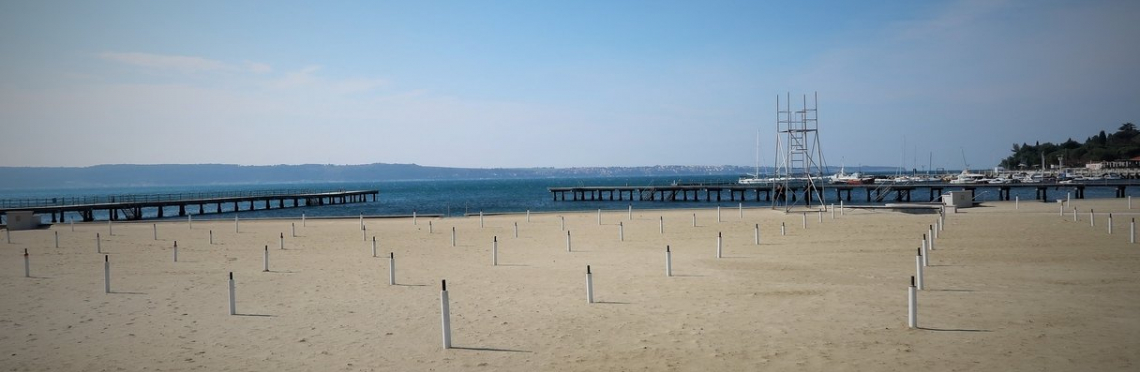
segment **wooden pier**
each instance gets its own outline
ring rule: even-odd
[[[77,213],[83,221],[95,221],[95,211],[105,211],[111,220],[141,220],[144,216],[144,209],[155,209],[154,218],[168,217],[167,208],[177,208],[176,216],[185,216],[196,207],[198,215],[258,210],[260,204],[262,210],[365,202],[377,200],[379,190],[329,191],[301,190],[271,190],[267,191],[248,191],[226,192],[104,196],[37,199],[16,199],[0,200],[0,216],[12,211],[31,211],[37,214],[51,214],[53,222],[66,222],[66,212]],[[234,208],[223,210],[223,205],[230,205]],[[242,206],[248,206],[243,211]]]
[[[786,195],[794,201],[803,198],[812,199],[818,192],[807,189],[806,185],[792,186],[785,190],[783,185],[707,184],[689,184],[685,185],[643,186],[596,186],[548,187],[554,201],[703,201],[707,202],[736,201],[763,201],[782,200]],[[1120,198],[1126,197],[1126,188],[1140,186],[1140,182],[1126,181],[1109,183],[1070,183],[971,184],[929,183],[895,184],[829,184],[821,187],[825,198],[834,193],[834,200],[852,201],[852,192],[865,192],[866,200],[882,202],[888,200],[899,202],[920,201],[924,202],[935,201],[944,191],[959,190],[985,191],[996,191],[999,200],[1011,200],[1011,190],[1031,188],[1036,190],[1036,200],[1049,201],[1050,191],[1071,190],[1073,198],[1083,199],[1087,188],[1115,188],[1115,197]],[[921,189],[927,192],[926,199],[912,201],[914,193],[921,195]]]

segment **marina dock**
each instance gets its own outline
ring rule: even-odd
[[[156,213],[147,217],[164,218],[172,215],[185,216],[189,213],[197,215],[238,212],[256,210],[357,203],[377,200],[379,190],[328,191],[314,190],[264,190],[250,191],[162,194],[130,195],[33,199],[12,199],[0,200],[0,216],[12,211],[31,211],[37,214],[51,214],[51,222],[67,222],[67,212],[78,215],[82,221],[94,221],[96,211],[106,211],[110,220],[140,220],[144,218],[144,210],[153,209]],[[232,210],[222,208],[232,204]],[[198,213],[192,213],[196,207]]]
[[[554,201],[703,201],[707,202],[734,201],[770,201],[788,196],[794,201],[803,198],[812,199],[817,193],[802,185],[789,187],[785,190],[782,184],[767,184],[753,185],[727,183],[723,184],[700,184],[625,186],[594,186],[548,187]],[[1103,183],[1045,183],[989,184],[916,183],[908,184],[830,184],[821,186],[824,198],[833,193],[835,200],[852,201],[852,192],[865,193],[866,200],[903,202],[920,201],[925,202],[934,201],[947,190],[971,190],[976,193],[997,191],[998,200],[1011,200],[1011,190],[1035,188],[1037,200],[1049,201],[1050,190],[1064,194],[1068,189],[1073,198],[1083,199],[1087,188],[1110,188],[1115,190],[1114,197],[1121,198],[1126,197],[1126,188],[1140,186],[1140,182],[1130,181]],[[914,200],[917,195],[925,194],[926,199]]]

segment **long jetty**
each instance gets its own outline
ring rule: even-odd
[[[140,220],[144,218],[144,209],[155,209],[154,218],[167,218],[167,208],[177,208],[176,216],[185,216],[196,207],[197,214],[241,212],[243,205],[249,206],[243,211],[257,210],[260,203],[266,209],[289,208],[354,203],[376,201],[380,190],[323,191],[315,190],[261,190],[253,191],[125,195],[0,200],[0,216],[12,211],[31,211],[37,214],[51,213],[53,222],[66,222],[66,212],[74,212],[84,221],[94,221],[96,211],[106,211],[109,220]],[[223,205],[231,205],[233,209],[223,209]]]
[[[917,183],[903,184],[830,184],[817,186],[824,194],[819,194],[806,185],[792,185],[786,188],[781,184],[744,184],[726,183],[625,186],[592,186],[548,187],[554,201],[703,201],[708,202],[725,200],[725,192],[729,201],[747,201],[751,196],[756,201],[770,201],[787,197],[796,200],[800,198],[812,199],[816,195],[834,194],[836,200],[852,200],[852,192],[864,192],[867,200],[882,201],[892,199],[898,202],[910,202],[914,193],[926,190],[928,194],[926,201],[935,201],[944,191],[959,190],[984,191],[997,191],[998,200],[1011,200],[1011,190],[1031,188],[1036,190],[1036,200],[1049,201],[1049,190],[1071,190],[1074,198],[1083,199],[1087,188],[1115,188],[1115,197],[1120,198],[1126,197],[1126,188],[1140,186],[1140,182],[1130,181],[1120,181],[1109,183],[1044,183],[988,184]]]

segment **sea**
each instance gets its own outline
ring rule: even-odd
[[[754,193],[745,201],[729,201],[727,192],[721,202],[649,201],[569,201],[555,200],[548,187],[589,186],[618,186],[669,185],[675,183],[735,183],[736,177],[731,176],[650,177],[599,177],[520,179],[427,180],[389,181],[358,183],[304,183],[225,185],[107,187],[10,190],[0,190],[0,204],[7,200],[121,196],[130,195],[185,194],[219,192],[247,192],[303,189],[324,191],[347,190],[379,190],[378,200],[358,203],[247,211],[240,211],[241,218],[295,218],[303,214],[310,218],[333,217],[384,216],[430,215],[454,217],[467,215],[509,213],[548,213],[568,211],[624,210],[631,205],[636,209],[661,209],[735,207],[740,203],[745,207],[771,207],[772,201],[754,201]],[[1086,198],[1114,198],[1114,188],[1086,188]],[[1034,188],[1014,188],[1011,197],[1018,197],[1024,202],[1036,202]],[[193,218],[200,219],[233,218],[232,204],[223,205],[223,213],[209,213]],[[1066,198],[1066,193],[1073,191],[1072,186],[1049,189],[1049,199]],[[976,201],[994,201],[998,199],[996,190],[980,189]],[[866,200],[865,192],[852,192],[850,204],[884,204]],[[929,192],[919,189],[913,193],[912,202],[925,202]],[[144,209],[144,218],[153,219],[157,214],[154,208]],[[1127,189],[1128,195],[1140,197],[1140,186]],[[838,203],[833,192],[826,192],[827,203]],[[171,207],[164,212],[166,216],[177,216],[177,208]],[[94,216],[102,221],[108,217],[105,211]],[[49,214],[42,217],[47,224],[51,220]],[[198,208],[188,208],[189,213],[196,214]],[[213,206],[207,206],[206,212],[213,212]],[[68,213],[69,221],[78,216]],[[888,197],[884,202],[893,202],[893,197]]]

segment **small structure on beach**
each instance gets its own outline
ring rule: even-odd
[[[942,199],[944,205],[949,207],[962,208],[973,207],[973,190],[962,190],[960,191],[951,191],[946,194],[943,194]]]
[[[26,230],[36,229],[40,227],[40,217],[34,215],[34,211],[8,211],[6,214],[6,228],[11,231]]]

